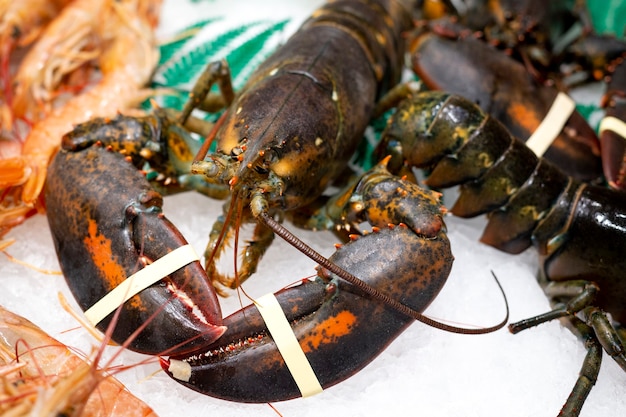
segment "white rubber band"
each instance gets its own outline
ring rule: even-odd
[[[291,328],[285,316],[283,311],[274,295],[270,293],[256,300],[255,303],[265,322],[273,339],[277,346],[303,397],[311,396],[319,393],[323,391],[321,385]]]
[[[535,131],[525,143],[536,155],[540,157],[544,154],[551,144],[559,134],[572,114],[575,109],[575,102],[568,96],[565,93],[559,92],[545,117]]]
[[[84,313],[86,317],[94,326],[114,311],[122,304],[141,291],[186,265],[192,262],[199,260],[198,256],[190,245],[188,244],[176,249],[134,274],[130,276],[87,310]]]
[[[626,123],[618,118],[612,116],[608,116],[603,118],[599,125],[599,134],[606,130],[609,130],[613,132],[626,139]]]
[[[171,359],[170,357],[169,362],[168,371],[171,373],[172,377],[180,381],[189,382],[191,377],[192,371],[191,365],[187,362],[181,360]]]

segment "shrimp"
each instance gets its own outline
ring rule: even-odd
[[[25,105],[36,119],[37,111],[31,104],[46,96],[36,93],[56,84],[61,79],[55,74],[79,67],[79,60],[93,57],[91,51],[59,50],[56,46],[65,45],[64,41],[70,40],[73,48],[98,46],[97,63],[102,76],[97,83],[59,105],[53,104],[46,117],[36,121],[25,139],[19,155],[4,155],[0,163],[0,236],[10,228],[24,221],[26,217],[42,210],[42,203],[38,200],[45,178],[48,162],[59,146],[63,134],[72,129],[74,125],[98,116],[107,117],[134,106],[150,94],[143,86],[148,83],[158,60],[158,50],[155,43],[153,30],[157,23],[161,1],[139,0],[74,0],[46,29],[39,42],[29,52],[22,65],[41,69],[33,73],[34,79],[18,77],[19,87],[14,98],[14,108],[20,108],[21,103],[32,103]],[[78,40],[65,31],[69,28],[91,39],[88,43]],[[50,76],[58,81],[50,82]],[[62,61],[69,57],[69,62]]]
[[[11,78],[9,72],[9,65],[11,61],[11,55],[16,48],[27,46],[37,39],[39,35],[48,22],[64,7],[68,0],[23,0],[19,1],[9,0],[0,0],[0,78],[3,87],[4,103],[10,105],[11,99]]]
[[[119,416],[144,417],[157,416],[151,408],[133,395],[118,381],[108,373],[85,361],[67,347],[26,319],[7,310],[0,306],[0,380],[3,384],[0,388],[0,414],[14,416],[38,415],[43,416],[56,416],[60,415],[92,417]]]

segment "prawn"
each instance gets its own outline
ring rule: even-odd
[[[6,0],[0,0],[0,78],[3,88],[4,105],[9,106],[11,101],[11,78],[9,71],[12,54],[16,48],[28,46],[36,40],[49,21],[51,21],[68,2],[68,0],[24,0],[20,1]],[[8,121],[3,119],[3,126]]]
[[[0,380],[3,384],[0,388],[0,411],[1,415],[22,416],[30,415],[51,416],[65,415],[69,416],[100,417],[110,416],[157,417],[150,407],[134,396],[118,381],[108,373],[83,360],[68,347],[50,336],[28,320],[7,310],[0,306]],[[100,352],[98,352],[93,363],[97,363]]]
[[[81,51],[67,51],[55,49],[54,45],[61,45],[69,37],[65,30],[70,27],[92,37],[94,42],[102,48],[98,53],[98,66],[102,74],[101,78],[97,83],[59,105],[52,106],[46,117],[36,121],[25,139],[19,155],[3,155],[0,165],[0,235],[35,212],[42,210],[42,203],[38,199],[44,183],[49,160],[58,148],[63,134],[72,129],[74,125],[98,116],[104,117],[113,116],[118,112],[134,106],[148,96],[148,91],[142,88],[149,80],[158,60],[158,54],[153,33],[160,7],[160,1],[138,0],[74,0],[46,29],[39,43],[35,45],[24,60],[23,66],[32,66],[43,69],[36,72],[35,78],[27,81],[17,73],[16,78],[19,84],[14,99],[14,110],[24,111],[20,103],[35,101],[40,97],[36,91],[46,90],[46,86],[56,86],[56,82],[45,81],[48,75],[74,68],[79,64],[71,58],[69,63],[62,64],[62,56],[87,58]],[[87,47],[81,41],[72,47]],[[45,68],[49,65],[55,68]]]

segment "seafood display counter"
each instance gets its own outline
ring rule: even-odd
[[[506,328],[484,335],[453,334],[416,322],[388,345],[372,362],[354,376],[311,397],[266,404],[245,404],[208,397],[178,384],[162,371],[158,358],[135,353],[110,343],[97,363],[110,372],[159,416],[252,415],[317,416],[322,412],[329,415],[400,415],[417,413],[430,416],[556,416],[574,385],[586,352],[584,344],[556,320],[513,335]],[[239,0],[235,9],[232,1],[221,0],[171,1],[163,1],[155,34],[160,56],[152,79],[157,92],[155,99],[159,106],[180,108],[197,75],[207,62],[226,58],[231,65],[235,89],[241,88],[254,69],[278,46],[284,42],[316,8],[324,3],[320,0],[294,2],[279,0],[266,1],[261,8],[257,1]],[[491,273],[497,277],[509,302],[511,323],[549,311],[551,305],[536,280],[538,261],[533,249],[513,256],[478,242],[487,221],[482,217],[469,220],[446,215],[447,233],[454,257],[452,271],[443,289],[423,314],[452,326],[468,328],[493,326],[505,317],[505,304]],[[63,278],[45,215],[35,214],[2,236],[3,252],[0,256],[0,277],[4,290],[0,292],[0,306],[23,316],[81,356],[88,357],[101,343],[61,306],[60,294],[68,300],[70,307],[82,317],[82,312]],[[276,238],[262,259],[255,274],[243,284],[244,291],[226,290],[227,297],[219,299],[224,317],[264,295],[315,275],[316,264],[282,239]],[[223,202],[192,191],[164,197],[163,211],[198,254],[204,253],[211,227],[223,211]],[[605,417],[626,414],[626,373],[605,353],[597,381],[579,416]],[[286,221],[284,225],[323,256],[332,256],[339,238],[332,233],[303,230]],[[582,90],[572,95],[579,104],[594,108],[588,119],[597,121],[601,114],[597,107],[597,85],[590,90]],[[450,208],[458,194],[456,189],[444,191],[443,203]],[[242,242],[252,234],[252,225],[243,225]],[[220,267],[232,268],[232,259],[226,259]],[[141,65],[137,56],[128,65]]]

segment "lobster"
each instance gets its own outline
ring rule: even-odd
[[[459,196],[449,212],[461,217],[474,217],[488,212],[488,222],[481,238],[482,242],[509,253],[520,253],[532,245],[538,251],[540,266],[539,280],[545,292],[555,304],[554,310],[538,317],[510,325],[510,331],[516,332],[552,319],[563,318],[571,329],[583,337],[588,351],[578,380],[561,412],[564,416],[577,416],[597,377],[603,348],[626,371],[623,331],[618,326],[626,321],[626,312],[623,301],[626,296],[620,277],[624,266],[623,230],[625,226],[626,195],[619,191],[582,182],[565,174],[546,159],[538,157],[500,123],[467,99],[442,92],[420,92],[400,103],[384,132],[380,148],[398,150],[405,164],[430,170],[425,184],[435,188],[459,185]],[[618,324],[613,325],[606,313]]]
[[[63,138],[62,148],[52,160],[45,191],[50,227],[61,267],[68,283],[87,316],[102,329],[119,317],[111,338],[140,352],[163,355],[162,367],[179,382],[209,395],[244,402],[277,401],[309,394],[343,380],[367,364],[415,319],[453,332],[481,334],[501,328],[506,321],[487,329],[463,329],[434,322],[420,315],[444,284],[453,262],[437,195],[423,191],[413,184],[383,173],[367,175],[368,189],[379,190],[378,184],[394,184],[366,197],[370,213],[375,213],[376,200],[389,193],[390,204],[399,199],[412,202],[408,211],[383,211],[368,218],[374,232],[348,243],[329,260],[305,247],[272,217],[279,210],[294,209],[313,200],[340,171],[341,163],[324,159],[334,155],[345,163],[365,125],[379,89],[397,78],[391,64],[400,58],[399,22],[406,18],[400,2],[366,3],[347,1],[327,4],[259,70],[250,85],[218,122],[230,129],[250,130],[229,149],[222,143],[208,161],[191,163],[190,156],[196,145],[185,129],[192,110],[200,105],[216,74],[224,74],[223,63],[210,64],[181,114],[174,116],[165,110],[140,118],[119,115],[114,119],[97,119],[79,126]],[[255,217],[322,265],[317,279],[280,292],[277,298],[316,376],[318,388],[300,387],[298,373],[291,371],[269,325],[261,324],[256,305],[223,320],[215,295],[195,255],[173,256],[188,246],[180,233],[161,213],[162,198],[138,167],[150,166],[165,189],[197,187],[197,183],[185,178],[190,169],[212,172],[218,164],[230,175],[231,208],[249,200]],[[310,137],[307,129],[319,122],[317,111],[292,107],[300,123],[284,116],[285,124],[265,125],[272,108],[257,106],[265,94],[276,94],[282,109],[291,106],[304,88],[313,91],[312,108],[322,113],[326,121]],[[360,73],[326,66],[334,54],[327,52],[337,47],[368,64]],[[302,32],[327,34],[327,40],[310,55],[287,58],[285,53],[302,50]],[[383,43],[356,24],[363,17],[394,24],[394,28],[381,25],[380,32],[399,36]],[[269,144],[255,144],[252,134],[272,130],[288,132],[278,138],[266,133]],[[361,352],[348,353],[352,342],[367,337],[373,343]],[[199,181],[202,187],[224,190],[219,183]],[[166,258],[175,265],[165,270],[154,266]],[[229,82],[223,77],[218,79],[228,100]],[[386,258],[379,256],[380,245],[390,248]],[[351,89],[353,80],[362,90],[359,96]],[[142,273],[149,268],[153,271],[145,284]],[[101,301],[117,295],[100,310]],[[323,110],[331,109],[331,122]],[[304,178],[309,173],[318,184]],[[294,159],[305,164],[294,168]],[[424,255],[416,262],[414,253]],[[227,218],[221,223],[233,227]],[[319,63],[326,71],[317,72]],[[388,9],[389,16],[379,14]]]
[[[374,227],[373,232],[351,240],[326,262],[332,269],[320,268],[317,279],[279,292],[276,296],[323,388],[334,385],[361,369],[417,318],[446,330],[464,333],[486,333],[502,327],[506,321],[487,329],[461,329],[433,322],[414,312],[422,312],[440,291],[451,269],[453,260],[442,217],[445,210],[439,205],[439,193],[430,192],[387,173],[384,162],[363,178],[357,191],[368,220]],[[165,256],[186,243],[180,234],[161,212],[161,197],[132,162],[132,157],[121,152],[120,138],[146,141],[145,133],[156,127],[147,123],[159,119],[151,115],[141,119],[121,115],[112,120],[97,119],[78,127],[64,137],[63,146],[51,164],[46,190],[50,228],[64,274],[81,307],[87,310],[119,283],[113,280],[133,273],[137,267]],[[171,274],[164,281],[143,289],[121,307],[112,338],[136,351],[171,356],[162,360],[162,366],[176,380],[193,389],[212,396],[240,402],[263,402],[283,400],[306,394],[296,383],[256,306],[250,306],[222,320],[207,276],[195,261]],[[332,271],[337,266],[365,279],[366,285],[342,282]],[[84,137],[85,128],[94,128],[107,142],[92,143]],[[400,211],[380,210],[376,203],[386,199],[389,207],[405,207]],[[351,345],[364,338],[370,340],[366,349],[353,349]],[[112,311],[98,326],[108,326],[115,317]],[[406,262],[397,262],[398,253],[407,253]],[[267,379],[274,381],[271,390],[264,389]],[[372,298],[371,288],[385,288],[384,294],[375,291]],[[396,300],[409,311],[397,310]],[[387,254],[381,257],[380,246],[387,247]],[[208,322],[198,320],[199,309]],[[188,377],[181,376],[181,368],[189,373]],[[111,135],[122,128],[124,135]],[[147,148],[158,148],[153,141]],[[171,327],[180,329],[172,334]]]

